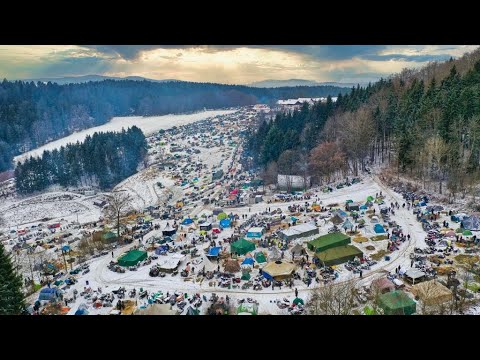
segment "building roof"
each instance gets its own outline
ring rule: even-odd
[[[333,244],[341,242],[345,240],[350,240],[350,237],[342,233],[338,232],[334,232],[326,235],[321,236],[309,242],[312,246],[317,247],[324,247]]]

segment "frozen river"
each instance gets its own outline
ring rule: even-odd
[[[23,160],[31,156],[41,156],[44,150],[50,150],[57,149],[70,143],[83,142],[87,135],[92,135],[96,132],[121,131],[122,128],[128,128],[132,126],[136,126],[140,128],[146,136],[150,135],[159,130],[166,129],[176,126],[180,126],[214,117],[233,113],[238,110],[207,110],[191,114],[184,114],[144,117],[140,116],[118,117],[114,117],[107,123],[100,126],[94,127],[78,132],[76,132],[66,137],[53,141],[33,150],[17,156],[14,159],[15,163]]]

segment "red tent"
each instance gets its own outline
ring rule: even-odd
[[[234,189],[234,190],[230,192],[230,194],[234,194],[234,195],[238,194],[238,189]]]

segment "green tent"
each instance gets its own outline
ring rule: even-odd
[[[243,255],[255,249],[255,244],[242,238],[242,239],[239,240],[231,244],[231,251],[232,253],[236,253],[239,255]]]
[[[248,280],[246,281],[250,280],[251,277],[249,272],[244,272],[242,275],[241,280]]]
[[[317,252],[315,255],[320,261],[320,263],[326,265],[324,266],[329,266],[341,264],[353,259],[356,257],[363,257],[363,252],[354,246],[350,245],[338,246],[340,247],[331,248],[321,252]]]
[[[133,250],[125,254],[118,260],[118,264],[121,266],[133,266],[140,262],[141,261],[146,259],[147,257],[147,251]]]
[[[353,203],[353,200],[349,199],[347,201],[346,199],[346,204]]]
[[[384,315],[410,315],[416,312],[416,305],[415,301],[410,298],[406,293],[402,291],[397,290],[383,294],[378,297],[379,306],[384,310]]]
[[[364,310],[363,311],[365,315],[377,315],[376,310],[368,306],[365,306]]]
[[[461,228],[457,228],[455,231],[455,233],[463,233],[464,229],[460,227]]]
[[[325,235],[321,236],[307,243],[308,249],[312,251],[317,252],[323,251],[328,249],[344,245],[347,245],[351,243],[351,238],[348,236],[339,232],[334,232],[336,233],[332,233]]]
[[[299,303],[303,305],[304,305],[304,303],[303,299],[296,297],[298,298],[296,298],[293,300],[293,304],[298,305]]]
[[[267,262],[266,258],[263,252],[259,252],[255,254],[255,259],[257,263],[263,263]]]
[[[464,232],[463,230],[463,235],[466,236],[471,236],[474,234],[469,230],[465,230]]]
[[[367,202],[375,201],[374,200],[374,198],[372,196],[368,196],[367,198]]]
[[[117,234],[111,231],[109,231],[101,235],[102,240],[105,242],[110,243],[114,241],[117,237]]]
[[[223,212],[219,214],[218,213],[217,218],[218,220],[222,220],[227,218],[229,216],[225,213]]]
[[[258,305],[255,303],[242,303],[237,309],[237,314],[244,314],[257,315],[258,313]]]

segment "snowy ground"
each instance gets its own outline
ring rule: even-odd
[[[115,117],[106,124],[74,133],[66,137],[53,141],[38,148],[15,157],[14,162],[22,161],[31,156],[41,156],[44,150],[50,150],[57,149],[70,143],[83,142],[87,135],[92,135],[96,132],[119,131],[135,125],[144,132],[146,136],[150,135],[159,130],[184,125],[216,116],[230,114],[236,112],[236,110],[209,110],[191,114],[170,115],[146,117],[139,116],[123,117]]]

